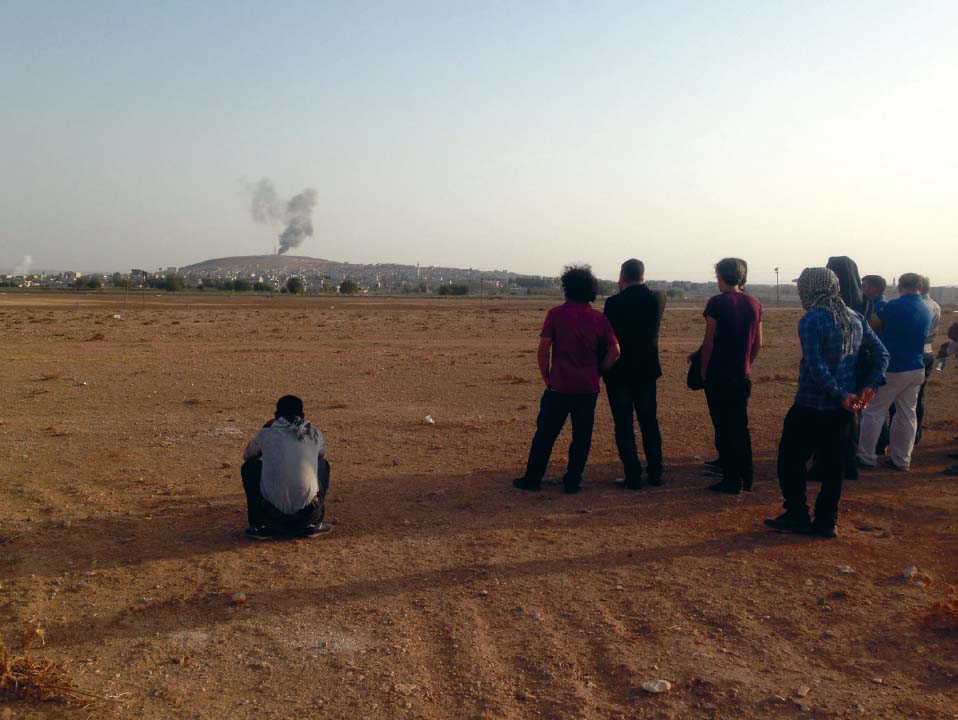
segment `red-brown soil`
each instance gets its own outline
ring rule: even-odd
[[[684,389],[685,356],[699,341],[703,323],[695,308],[669,308],[663,329],[660,410],[668,468],[666,485],[629,494],[612,485],[619,471],[605,397],[600,397],[594,446],[583,493],[565,497],[554,482],[536,496],[509,487],[524,465],[541,390],[535,363],[536,335],[549,300],[513,302],[157,297],[123,306],[121,297],[0,295],[0,624],[8,649],[55,660],[80,688],[101,698],[85,711],[57,703],[0,705],[0,718],[810,718],[958,718],[958,634],[925,626],[925,614],[958,583],[958,480],[940,475],[956,433],[958,373],[950,367],[929,383],[927,434],[909,474],[879,472],[845,485],[838,541],[767,533],[761,520],[780,511],[773,456],[798,373],[797,310],[768,310],[767,346],[756,365],[751,415],[758,470],[756,492],[733,498],[705,492],[700,461],[714,454],[704,396]],[[243,445],[286,392],[299,393],[329,442],[334,479],[328,505],[336,532],[319,540],[257,543],[244,538],[245,510],[238,472]],[[640,685],[656,678],[671,682],[671,692],[649,695]],[[552,469],[559,476],[568,436],[562,435]],[[913,564],[920,572],[906,581],[902,569]]]

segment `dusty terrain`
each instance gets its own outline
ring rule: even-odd
[[[582,494],[564,497],[553,482],[539,495],[521,494],[508,484],[523,468],[541,390],[533,350],[547,300],[510,302],[163,297],[136,298],[0,295],[0,629],[10,650],[55,660],[81,689],[99,697],[91,707],[6,702],[0,717],[195,718],[958,718],[958,636],[924,626],[927,609],[958,582],[958,480],[940,475],[956,433],[958,371],[935,374],[928,390],[927,433],[910,474],[877,473],[846,485],[837,542],[766,533],[760,522],[780,506],[773,456],[797,371],[796,310],[768,311],[766,348],[757,364],[751,414],[758,470],[756,491],[734,499],[705,492],[700,462],[713,454],[704,396],[684,389],[685,355],[698,344],[702,325],[697,309],[669,308],[663,332],[660,408],[668,467],[666,486],[628,493],[612,486],[619,472],[605,396],[600,397],[594,448]],[[334,480],[328,504],[336,532],[319,540],[256,543],[242,537],[246,512],[238,472],[243,445],[286,391],[300,394],[329,441]],[[672,691],[654,696],[641,690],[643,681],[668,679]],[[567,436],[563,434],[552,467],[558,477]],[[901,572],[912,564],[920,570],[910,581]]]

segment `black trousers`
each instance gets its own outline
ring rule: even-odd
[[[325,500],[330,480],[330,465],[324,458],[320,458],[317,475],[319,491],[312,503],[293,515],[288,515],[273,507],[263,496],[261,491],[262,461],[259,457],[244,462],[241,468],[241,477],[247,501],[248,527],[255,528],[266,526],[280,533],[296,533],[302,531],[306,526],[322,522],[325,510]]]
[[[815,523],[822,525],[835,524],[844,476],[845,452],[847,436],[851,429],[852,415],[843,409],[833,410],[819,410],[793,405],[786,416],[778,451],[778,476],[786,510],[801,514],[808,514],[806,487],[808,477],[807,462],[814,455],[816,459],[815,474],[822,484],[816,501],[815,512]]]
[[[569,448],[567,469],[564,481],[567,485],[580,485],[591,447],[597,393],[583,394],[561,394],[549,388],[543,394],[537,419],[537,427],[531,446],[525,474],[525,479],[540,483],[545,474],[554,444],[564,425],[567,417],[571,417],[572,427],[572,440]]]
[[[751,391],[751,382],[747,377],[709,380],[705,384],[705,392],[709,411],[715,431],[715,444],[718,451],[723,474],[723,482],[733,486],[751,488],[753,479],[753,460],[748,417],[748,402]]]
[[[615,439],[619,456],[623,465],[626,482],[640,482],[642,467],[638,456],[634,426],[634,419],[638,419],[646,461],[648,477],[655,479],[662,476],[662,439],[657,417],[657,395],[656,380],[630,384],[608,384],[606,388],[615,428]]]
[[[918,397],[916,410],[917,418],[917,427],[915,443],[917,445],[920,441],[922,437],[924,410],[924,401],[925,391],[928,379],[933,370],[936,356],[932,353],[924,353],[923,357],[924,361],[925,379],[920,388]]]

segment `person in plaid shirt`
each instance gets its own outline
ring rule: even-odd
[[[786,512],[773,519],[766,519],[765,524],[777,530],[819,535],[832,538],[837,536],[836,521],[844,471],[844,450],[853,415],[872,399],[888,365],[889,354],[861,314],[847,307],[840,296],[838,277],[828,268],[806,268],[798,279],[798,288],[805,314],[799,322],[799,333],[803,354],[800,364],[798,386],[794,402],[785,419],[778,454],[778,474]],[[816,502],[814,523],[810,517],[806,497],[807,463],[814,454],[816,458],[816,474],[823,483]]]

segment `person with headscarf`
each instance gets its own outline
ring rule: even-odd
[[[932,311],[920,296],[922,277],[914,273],[905,273],[898,280],[899,297],[886,305],[881,315],[881,337],[890,354],[886,383],[880,388],[874,402],[862,414],[858,458],[860,469],[875,469],[877,465],[876,447],[883,424],[891,406],[896,407],[890,429],[889,457],[885,464],[894,470],[905,471],[909,469],[918,426],[917,411],[918,396],[925,378],[925,343],[932,324]]]
[[[834,256],[829,258],[825,268],[832,270],[838,278],[840,295],[846,306],[861,314],[867,319],[872,313],[871,298],[863,292],[862,282],[857,265],[854,260],[846,256]]]
[[[844,449],[854,413],[868,404],[875,394],[888,362],[888,353],[860,313],[847,307],[840,294],[838,277],[830,269],[805,268],[797,282],[800,299],[806,312],[799,322],[798,329],[802,349],[797,392],[792,406],[785,418],[778,453],[778,476],[784,500],[784,514],[764,521],[767,526],[780,531],[813,534],[829,538],[837,537],[838,504],[841,495],[845,457]],[[810,515],[806,497],[807,463],[814,454],[817,466],[815,472],[822,485],[815,504],[814,521]],[[867,351],[868,367],[863,371],[858,360],[863,348]]]
[[[274,417],[259,430],[244,450],[241,476],[247,499],[248,527],[245,533],[248,537],[259,540],[275,536],[296,537],[313,537],[330,532],[333,526],[324,522],[325,498],[329,488],[330,466],[326,458],[327,445],[322,433],[305,418],[303,401],[297,396],[285,395],[277,401]]]

